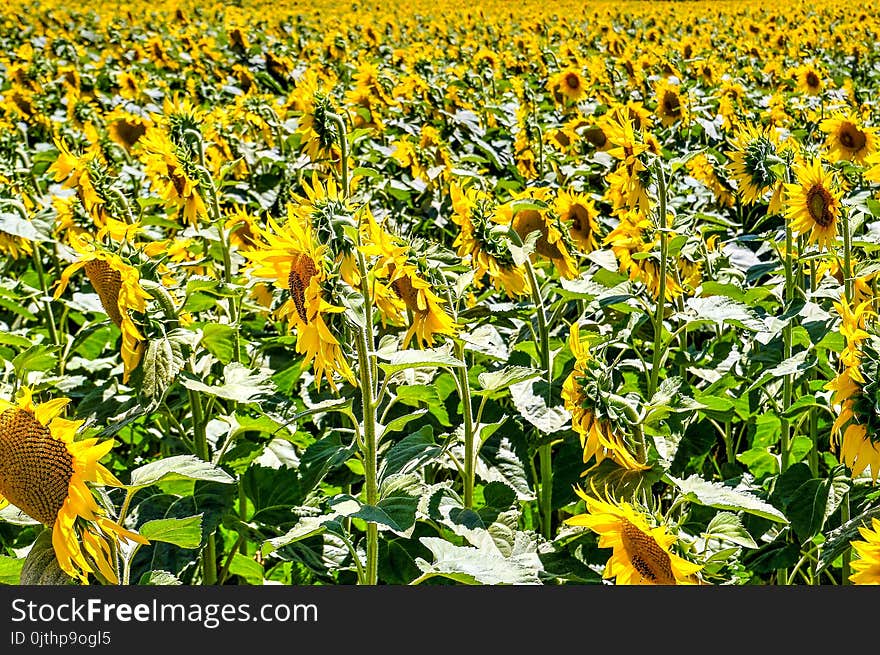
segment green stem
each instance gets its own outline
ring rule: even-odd
[[[61,342],[56,326],[54,315],[51,304],[51,300],[42,263],[42,253],[38,243],[34,241],[33,256],[33,260],[43,297],[42,305],[51,339],[53,344],[60,346]]]
[[[198,392],[188,389],[187,393],[192,413],[195,454],[204,461],[210,462],[210,454],[206,431],[206,426],[201,397]],[[214,585],[217,581],[217,570],[216,547],[213,533],[207,539],[205,547],[202,553],[203,585]],[[193,368],[191,362],[187,362],[187,372],[193,373]]]
[[[653,397],[658,385],[661,360],[663,353],[662,343],[663,333],[663,321],[665,310],[668,256],[668,235],[666,229],[667,199],[666,195],[667,191],[665,174],[662,163],[658,160],[655,166],[655,172],[657,177],[659,209],[658,226],[660,237],[660,256],[659,287],[654,315],[652,319],[654,334],[654,345],[652,355],[652,366],[648,386],[648,398]]]
[[[365,503],[374,506],[378,503],[378,469],[376,427],[370,359],[370,348],[368,344],[367,327],[358,330],[357,351],[359,365],[358,369],[363,412],[363,459],[365,474]],[[376,522],[367,522],[366,573],[366,585],[376,585],[378,581],[378,528]]]
[[[783,416],[790,406],[792,401],[793,385],[792,375],[786,375],[783,379],[783,390],[781,428],[780,459],[780,472],[784,473],[789,466],[791,431],[790,421]],[[785,304],[789,305],[795,299],[795,282],[793,268],[793,240],[791,228],[786,223],[785,234]],[[790,321],[783,329],[783,361],[790,359],[792,355],[792,329]]]
[[[525,264],[537,317],[540,346],[539,353],[547,387],[546,392],[546,398],[547,408],[551,406],[553,373],[552,368],[552,360],[549,343],[549,333],[544,302],[534,269],[530,260],[526,259]],[[540,444],[538,449],[540,472],[540,509],[542,534],[549,541],[552,537],[552,483],[553,479],[552,456],[552,443]]]
[[[852,263],[852,249],[851,228],[848,214],[844,212],[841,218],[841,225],[844,243],[844,292],[848,304],[852,303],[854,291],[853,286]],[[842,585],[851,584],[849,579],[850,573],[851,550],[847,548],[842,557]],[[846,493],[841,503],[841,523],[845,524],[850,518],[850,494]]]
[[[468,369],[466,365],[456,369],[460,397],[463,409],[464,426],[464,446],[465,450],[464,463],[464,479],[463,483],[464,497],[464,507],[473,508],[473,496],[475,480],[475,467],[476,451],[472,401],[468,378]],[[463,342],[457,341],[455,345],[456,357],[462,361],[467,362]]]

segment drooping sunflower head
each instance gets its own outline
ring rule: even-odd
[[[828,154],[830,162],[843,161],[850,161],[860,164],[864,164],[866,159],[877,150],[877,137],[876,128],[865,127],[857,117],[843,114],[838,114],[828,118],[821,122],[820,127],[827,135],[825,145],[828,150]]]
[[[583,450],[583,461],[586,465],[594,457],[597,464],[607,457],[626,469],[635,471],[649,468],[632,454],[625,435],[632,434],[632,427],[626,408],[621,404],[628,401],[618,398],[613,392],[618,387],[610,372],[596,359],[592,357],[580,336],[579,325],[576,321],[570,328],[569,346],[575,358],[575,367],[563,384],[562,395],[565,407],[572,414],[572,427],[579,435]]]
[[[497,214],[499,223],[509,225],[521,239],[525,240],[530,233],[537,232],[538,236],[533,255],[543,257],[552,262],[561,276],[570,279],[577,277],[577,265],[571,254],[575,246],[567,227],[548,201],[548,190],[544,188],[532,188],[513,194],[512,200],[498,207]]]
[[[757,202],[779,182],[771,167],[778,158],[779,152],[778,140],[774,131],[747,124],[738,130],[731,144],[734,148],[726,154],[730,157],[729,172],[738,185],[738,190],[744,202],[750,204]]]
[[[608,579],[614,578],[616,585],[666,585],[699,584],[696,574],[703,568],[673,553],[673,546],[680,541],[674,534],[670,534],[664,524],[655,525],[654,519],[647,513],[629,503],[610,499],[601,500],[577,489],[577,493],[586,503],[587,512],[565,520],[570,525],[588,527],[599,535],[599,548],[612,548],[612,554],[606,564],[603,578]]]
[[[529,293],[528,278],[522,266],[517,266],[508,247],[500,233],[496,216],[497,202],[486,193],[472,188],[464,190],[453,184],[450,190],[453,208],[452,221],[461,228],[454,244],[461,257],[470,256],[475,273],[475,284],[481,286],[484,275],[488,274],[491,282],[496,289],[503,290],[511,297]]]
[[[68,285],[73,274],[80,269],[84,269],[88,278],[109,318],[122,332],[121,355],[124,367],[123,382],[127,383],[131,374],[138,365],[144,352],[145,341],[138,328],[133,313],[142,314],[146,312],[146,301],[151,295],[140,285],[140,271],[116,254],[102,249],[93,243],[77,240],[73,244],[80,254],[80,259],[67,267],[62,273],[55,291],[55,297],[59,298]]]
[[[35,405],[29,389],[24,389],[16,404],[0,399],[0,505],[10,502],[32,518],[51,528],[53,546],[60,567],[71,576],[86,582],[88,573],[100,573],[106,581],[116,584],[118,580],[115,569],[115,547],[122,538],[147,544],[145,539],[111,521],[93,496],[89,484],[123,486],[100,462],[113,446],[112,439],[99,443],[97,439],[73,440],[83,421],[73,421],[60,417],[69,399],[61,398]]]
[[[866,584],[876,585],[880,584],[880,518],[871,518],[871,527],[859,526],[859,532],[863,540],[857,540],[850,543],[860,557],[851,563],[853,572],[849,579],[855,584],[859,585]]]
[[[817,243],[821,249],[831,249],[837,233],[837,225],[840,214],[840,202],[842,194],[835,183],[832,173],[823,168],[821,160],[817,159],[810,162],[805,162],[795,168],[797,183],[785,184],[786,200],[786,215],[795,234],[807,235],[810,243]]]
[[[317,388],[325,378],[333,389],[337,389],[334,372],[354,385],[354,376],[348,364],[346,355],[337,336],[331,328],[336,328],[337,334],[341,326],[333,319],[345,310],[334,302],[334,286],[337,280],[332,274],[333,260],[328,256],[328,247],[318,242],[311,223],[291,205],[287,223],[279,224],[269,217],[267,229],[259,229],[259,239],[252,248],[242,253],[251,263],[250,269],[254,277],[271,280],[276,288],[286,291],[288,298],[277,310],[277,315],[297,330],[297,351],[305,356],[305,367],[314,362]]]

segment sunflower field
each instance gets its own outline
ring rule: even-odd
[[[239,585],[637,584],[742,585],[880,584],[880,259],[880,12],[873,2],[646,2],[390,0],[67,2],[11,0],[0,9],[0,578],[4,584]]]

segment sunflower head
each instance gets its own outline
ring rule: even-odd
[[[778,179],[772,168],[774,164],[780,162],[778,141],[773,131],[750,125],[746,125],[738,130],[732,142],[733,149],[727,153],[730,160],[730,174],[737,181],[739,193],[746,204],[752,204],[763,198],[765,194],[778,184]]]
[[[863,540],[857,540],[850,543],[860,557],[851,563],[853,572],[849,579],[855,584],[870,584],[875,585],[880,584],[880,518],[871,518],[871,527],[865,526],[859,526],[859,532]]]
[[[877,150],[877,143],[876,129],[864,126],[859,119],[854,116],[839,114],[829,117],[820,123],[820,127],[826,135],[825,145],[828,151],[830,161],[850,161],[860,164],[864,164],[867,158]]]
[[[837,234],[837,224],[840,213],[841,192],[837,187],[831,172],[824,169],[820,159],[808,163],[804,163],[796,168],[797,183],[785,184],[786,200],[786,214],[794,233],[807,235],[810,243],[817,243],[823,249],[830,249]]]
[[[565,520],[570,525],[588,527],[599,535],[599,548],[612,548],[612,553],[606,565],[603,577],[607,579],[614,578],[617,585],[665,585],[698,584],[697,574],[703,566],[692,563],[673,552],[673,546],[679,542],[678,538],[669,532],[666,525],[657,523],[650,514],[627,502],[617,501],[607,497],[603,500],[587,494],[582,489],[576,489],[577,493],[586,503],[587,512]]]
[[[114,548],[121,538],[146,543],[145,539],[123,528],[107,518],[106,510],[98,505],[88,484],[123,486],[99,461],[114,444],[110,440],[99,443],[97,439],[73,440],[83,421],[71,421],[60,416],[69,401],[63,397],[35,406],[30,390],[24,389],[17,402],[0,401],[0,505],[10,501],[29,516],[52,529],[52,542],[59,565],[68,574],[86,583],[88,573],[99,572],[108,582],[117,583]]]

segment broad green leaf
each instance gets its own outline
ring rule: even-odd
[[[859,527],[871,527],[873,519],[880,519],[880,507],[874,507],[863,512],[827,534],[827,538],[821,547],[817,572],[824,570],[842,554],[851,548],[851,541],[861,539]]]
[[[58,362],[57,352],[58,348],[54,346],[41,345],[34,345],[19,354],[13,358],[12,363],[16,373],[19,378],[24,378],[27,371],[47,371],[54,368]]]
[[[58,563],[52,543],[52,529],[44,529],[37,537],[28,554],[22,566],[20,574],[20,585],[67,585],[76,584],[76,581],[61,569]]]
[[[526,367],[516,366],[510,366],[494,372],[483,372],[478,375],[478,380],[481,386],[483,392],[497,392],[505,389],[514,384],[520,383],[541,376],[542,372],[538,370]]]
[[[202,514],[180,519],[175,518],[159,519],[146,522],[139,527],[139,533],[151,541],[160,541],[173,544],[185,548],[197,548],[201,542],[202,530]]]
[[[379,362],[379,366],[388,376],[403,370],[417,368],[456,368],[463,367],[464,363],[444,351],[433,349],[423,350],[405,350],[389,353],[377,352],[375,356],[384,361]]]
[[[563,405],[548,407],[546,400],[543,396],[535,394],[532,379],[510,385],[512,400],[520,415],[541,432],[547,434],[558,432],[570,426],[571,422],[571,415]]]
[[[224,385],[207,385],[186,372],[181,375],[181,382],[186,388],[214,396],[242,403],[249,403],[272,393],[273,389],[268,373],[261,371],[253,371],[238,362],[233,362],[224,367]]]
[[[669,478],[691,502],[706,506],[733,511],[742,511],[783,523],[788,523],[787,519],[779,510],[750,493],[746,491],[740,491],[717,483],[704,480],[698,475],[694,474],[685,480],[681,480],[670,475]]]
[[[232,327],[228,325],[215,323],[208,323],[200,326],[203,334],[201,344],[223,364],[227,365],[235,359],[235,342],[236,330]]]
[[[161,570],[154,570],[143,573],[139,582],[139,585],[157,586],[177,586],[182,584],[180,580],[173,574],[167,571]]]
[[[444,577],[464,584],[479,585],[532,585],[541,584],[539,576],[543,566],[536,552],[527,552],[505,557],[496,550],[484,549],[468,546],[457,546],[443,539],[434,537],[420,537],[421,543],[431,551],[434,560],[430,563],[421,558],[416,558],[416,564],[423,573],[419,581],[437,576]]]
[[[764,323],[749,306],[725,296],[690,297],[686,302],[687,308],[693,312],[695,316],[685,316],[684,319],[689,323],[709,322],[722,326],[726,324],[730,324],[752,332],[758,332],[764,329]]]
[[[239,575],[250,584],[259,585],[263,583],[264,575],[263,568],[260,563],[250,557],[246,556],[239,552],[233,558],[229,570],[230,575]]]
[[[149,341],[142,360],[143,374],[141,392],[146,399],[151,400],[161,398],[184,366],[184,358],[179,344],[173,342],[165,336]]]
[[[20,582],[21,573],[25,560],[6,556],[0,554],[0,584],[7,585],[18,585]]]
[[[703,535],[706,538],[713,538],[726,541],[748,548],[757,548],[757,544],[743,525],[739,517],[733,513],[727,512],[721,512],[712,518]]]
[[[162,480],[185,479],[213,481],[230,485],[236,481],[221,469],[192,455],[179,455],[158,460],[147,464],[134,470],[131,475],[130,488],[137,488],[150,486]]]

